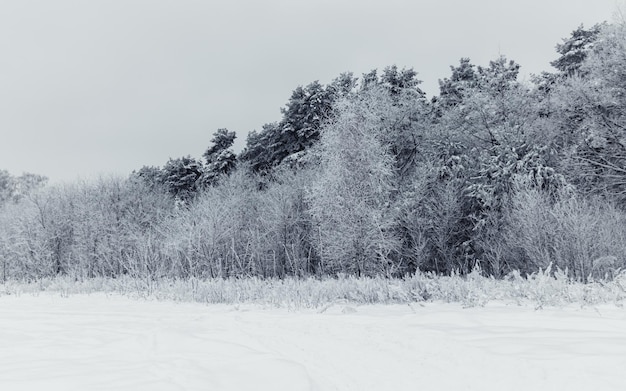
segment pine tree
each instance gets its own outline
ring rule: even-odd
[[[451,66],[452,75],[448,78],[439,81],[439,96],[434,100],[441,106],[447,107],[457,105],[461,103],[466,92],[476,87],[478,83],[478,75],[473,64],[471,64],[470,58],[461,58],[459,66],[455,67]]]
[[[357,85],[357,79],[350,73],[343,73],[326,86],[316,81],[304,87],[300,86],[294,90],[285,107],[281,109],[282,117],[281,122],[265,124],[260,132],[250,132],[247,139],[246,147],[240,156],[240,160],[248,162],[255,172],[266,172],[286,161],[291,165],[298,165],[303,155],[320,139],[320,128],[325,121],[330,119],[334,102],[351,94]]]
[[[188,202],[194,198],[198,190],[198,181],[202,174],[202,164],[195,159],[189,156],[185,156],[177,159],[170,159],[163,168],[161,181],[164,185],[168,192],[174,196],[179,200],[183,202]]]
[[[551,65],[560,71],[563,75],[572,76],[576,74],[580,74],[581,67],[587,57],[592,50],[595,43],[603,27],[606,27],[606,23],[601,24],[597,24],[587,30],[581,24],[577,29],[572,32],[570,37],[562,40],[564,41],[556,46],[556,51],[560,54],[559,58],[551,62]]]
[[[568,177],[586,191],[606,195],[626,208],[626,36],[626,24],[607,25],[597,34],[593,49],[580,67],[580,72],[584,77],[572,78],[558,91],[554,95],[558,100],[565,115],[574,112],[577,120],[574,124],[576,133],[574,140],[575,146],[570,156]]]
[[[260,173],[267,173],[277,164],[273,159],[274,153],[272,152],[275,144],[276,135],[280,132],[278,123],[270,123],[263,125],[261,132],[253,131],[249,132],[246,141],[246,146],[239,156],[239,160],[243,161],[250,165],[251,169],[255,172]]]
[[[232,148],[236,135],[236,133],[223,128],[217,130],[211,141],[211,145],[203,155],[206,162],[200,181],[203,186],[211,186],[217,183],[220,177],[230,174],[236,166],[237,158]]]

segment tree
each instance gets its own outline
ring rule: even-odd
[[[358,78],[354,77],[353,72],[344,72],[334,79],[326,88],[331,97],[334,102],[342,98],[347,98],[352,95],[355,91],[357,87],[358,83]]]
[[[334,102],[353,93],[358,81],[351,73],[343,73],[326,86],[316,81],[304,87],[300,86],[294,90],[285,107],[281,109],[282,117],[281,121],[264,125],[260,132],[250,132],[248,136],[245,150],[240,154],[240,159],[249,163],[255,172],[266,173],[284,161],[291,165],[298,165],[308,149],[318,141],[320,136],[319,131],[324,121],[330,119]]]
[[[304,150],[319,138],[319,131],[322,121],[329,116],[333,103],[331,94],[327,91],[325,87],[316,80],[305,87],[299,87],[294,90],[285,108],[282,109],[283,119],[281,122],[281,131],[278,140],[283,146],[283,149],[277,149],[275,153],[277,154],[276,160],[280,160],[289,155]]]
[[[223,128],[217,130],[211,141],[211,145],[203,155],[206,161],[205,167],[201,176],[200,181],[204,186],[210,186],[215,184],[221,176],[228,175],[235,168],[237,160],[236,156],[232,149],[232,146],[236,137],[235,133]]]
[[[391,206],[394,175],[394,162],[387,146],[380,141],[386,129],[377,110],[377,101],[370,95],[350,101],[345,100],[338,103],[334,120],[323,129],[318,152],[320,164],[318,176],[310,188],[308,197],[315,226],[317,251],[321,259],[321,268],[324,273],[347,273],[359,275],[374,275],[382,273],[393,273],[392,255],[399,247],[399,242],[393,230],[394,219]]]
[[[10,175],[8,171],[4,170],[0,170],[0,205],[4,204],[7,201],[12,198],[13,192],[14,182],[14,178]]]
[[[48,178],[44,176],[36,174],[28,173],[23,173],[22,175],[16,178],[16,184],[14,192],[14,200],[16,201],[23,198],[31,193],[36,190],[41,188],[45,186],[48,180]]]
[[[556,45],[556,51],[560,54],[559,58],[551,62],[551,65],[557,69],[565,76],[573,76],[577,74],[585,75],[580,73],[582,65],[589,54],[593,49],[594,44],[603,28],[606,27],[606,23],[601,24],[596,24],[589,29],[585,29],[582,23],[578,28],[572,32],[570,37],[563,39],[562,43]]]
[[[315,271],[318,265],[317,258],[312,241],[314,237],[311,224],[311,218],[305,200],[306,189],[310,186],[311,170],[301,169],[292,169],[288,167],[280,167],[273,173],[272,178],[258,196],[259,221],[266,246],[267,264],[272,266],[273,275],[282,277],[286,275],[304,276]]]
[[[163,172],[160,167],[148,166],[144,166],[140,169],[132,172],[129,179],[139,181],[153,190],[164,187],[163,178]]]
[[[433,102],[436,108],[436,123],[433,144],[437,151],[435,162],[440,177],[426,187],[447,196],[436,197],[435,203],[425,201],[424,205],[431,205],[421,215],[431,216],[435,225],[444,229],[431,229],[425,232],[429,240],[427,248],[438,263],[433,262],[437,270],[449,271],[451,267],[469,273],[476,263],[483,260],[482,267],[497,276],[502,273],[501,265],[506,264],[501,251],[495,251],[498,235],[505,223],[503,217],[513,191],[513,180],[516,175],[533,177],[538,186],[550,192],[564,182],[551,165],[553,161],[553,139],[546,131],[545,120],[540,113],[537,95],[517,81],[520,65],[501,56],[487,65],[475,67],[466,59],[462,59],[459,67],[452,68],[453,76],[440,82],[443,96]]]
[[[162,170],[162,176],[161,180],[168,192],[182,202],[187,202],[194,198],[198,190],[198,181],[202,174],[202,164],[190,156],[174,159],[170,158]]]
[[[415,96],[423,98],[425,94],[419,87],[422,81],[417,79],[417,72],[412,68],[404,68],[399,71],[395,64],[384,69],[379,83],[389,92],[391,96],[397,96],[409,90],[413,92]]]
[[[402,245],[401,256],[406,261],[405,272],[413,272],[417,269],[439,273],[449,273],[463,266],[465,231],[467,224],[463,224],[462,193],[462,181],[451,178],[442,179],[434,162],[421,162],[403,187],[397,204],[399,208],[397,229],[402,238]]]
[[[25,173],[18,177],[14,177],[7,170],[0,170],[0,205],[8,201],[17,202],[32,192],[44,186],[48,179],[44,176],[29,173]]]
[[[450,77],[439,81],[439,96],[434,99],[437,104],[444,107],[456,106],[462,102],[467,91],[475,88],[478,83],[478,74],[475,69],[469,58],[461,58],[459,66],[456,67],[450,66],[452,73]]]
[[[361,84],[361,91],[381,88],[387,91],[393,97],[397,97],[410,91],[414,98],[425,98],[425,93],[419,87],[421,80],[417,79],[417,72],[412,68],[404,68],[399,70],[396,64],[383,69],[382,75],[378,76],[378,71],[374,69],[367,74],[363,74]]]
[[[279,124],[275,122],[273,123],[265,124],[260,132],[252,131],[248,134],[246,141],[246,146],[239,156],[239,160],[248,163],[254,172],[263,173],[269,172],[276,163],[273,159],[274,153],[271,151],[275,143],[272,141],[276,136],[279,131]]]
[[[587,192],[606,195],[619,203],[622,207],[626,207],[626,56],[626,24],[620,23],[603,27],[597,35],[593,48],[580,67],[580,71],[584,76],[570,78],[554,95],[560,106],[563,118],[569,119],[573,117],[571,113],[575,114],[576,122],[569,121],[576,133],[572,140],[573,147],[569,149],[569,159],[566,163],[570,180],[578,185]]]

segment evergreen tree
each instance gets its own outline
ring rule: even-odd
[[[273,148],[277,146],[275,144],[276,135],[280,132],[280,127],[278,123],[270,123],[263,125],[261,132],[253,131],[249,132],[246,141],[246,146],[239,156],[239,159],[249,164],[252,170],[259,173],[267,173],[277,164],[273,159]]]
[[[425,93],[419,87],[421,80],[417,79],[417,72],[412,68],[403,68],[400,71],[396,65],[385,67],[379,78],[377,70],[373,70],[362,76],[361,91],[371,89],[382,88],[388,92],[393,98],[409,92],[416,98],[425,98]]]
[[[626,208],[626,54],[626,24],[618,24],[604,27],[597,36],[593,49],[580,67],[580,72],[584,77],[574,77],[567,81],[553,96],[560,104],[564,119],[576,118],[576,122],[569,121],[576,133],[572,138],[574,144],[566,164],[568,177],[582,189],[588,192],[606,195]]]
[[[459,197],[457,202],[448,202],[439,209],[451,211],[440,217],[428,211],[424,212],[441,220],[441,226],[450,227],[451,223],[447,219],[451,216],[457,218],[454,231],[431,230],[429,234],[439,243],[432,254],[438,262],[442,260],[446,263],[455,258],[455,265],[446,265],[442,268],[448,272],[452,266],[468,273],[479,259],[486,260],[484,266],[501,264],[500,259],[488,259],[491,246],[489,242],[502,227],[503,222],[502,215],[512,191],[515,175],[535,175],[541,186],[549,187],[549,183],[560,183],[549,163],[551,147],[550,142],[542,133],[541,121],[534,94],[517,81],[520,65],[501,56],[486,67],[478,66],[475,71],[468,60],[462,59],[460,67],[452,69],[454,75],[440,83],[445,97],[435,102],[438,112],[434,145],[438,151],[439,179],[427,186]],[[444,246],[449,246],[458,252],[448,251]],[[438,208],[433,206],[428,209],[435,212]],[[492,270],[498,275],[501,270]],[[442,235],[446,232],[455,233]]]
[[[435,102],[444,107],[454,106],[460,104],[462,101],[466,92],[476,87],[478,83],[478,75],[473,64],[472,65],[469,58],[461,58],[459,66],[455,67],[451,66],[452,75],[448,78],[439,81],[439,96],[434,99]]]
[[[581,66],[593,48],[594,44],[598,37],[602,28],[606,26],[606,23],[593,25],[590,29],[586,29],[581,24],[577,29],[572,32],[570,37],[562,40],[564,41],[556,46],[556,51],[560,54],[559,58],[551,62],[551,65],[560,71],[563,75],[572,76],[576,74],[580,74]]]
[[[164,174],[161,168],[152,166],[144,166],[137,171],[133,171],[130,177],[139,181],[145,185],[152,190],[164,186]]]
[[[187,156],[175,159],[170,159],[163,168],[161,180],[168,192],[182,202],[188,202],[194,198],[198,190],[198,181],[202,174],[202,164],[192,157]]]
[[[358,82],[358,78],[354,77],[353,72],[344,72],[332,81],[326,88],[333,102],[334,102],[342,98],[346,98],[353,94],[357,88]]]
[[[417,79],[417,72],[412,68],[398,70],[395,64],[384,69],[379,83],[393,96],[397,96],[409,90],[415,93],[416,97],[424,97],[425,93],[418,87],[421,81]]]
[[[230,173],[236,166],[237,157],[231,148],[236,137],[235,133],[223,128],[217,130],[211,141],[211,145],[203,155],[206,161],[206,165],[204,168],[200,181],[205,186],[210,186],[215,184],[219,178]]]
[[[348,95],[354,88],[356,81],[351,73],[344,73],[337,78],[327,87],[316,81],[304,87],[300,86],[294,90],[285,107],[281,109],[282,119],[279,123],[266,124],[260,132],[252,132],[248,135],[246,148],[240,157],[242,161],[247,161],[256,172],[266,172],[277,166],[286,159],[291,163],[297,162],[304,151],[308,149],[318,141],[320,128],[323,122],[330,118],[334,102],[341,97]]]

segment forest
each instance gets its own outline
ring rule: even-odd
[[[626,23],[614,22],[578,28],[556,45],[552,71],[533,76],[531,81],[519,81],[520,64],[503,56],[480,66],[463,57],[439,83],[439,94],[429,99],[421,89],[416,70],[391,66],[359,76],[345,72],[326,85],[317,81],[295,88],[282,110],[280,119],[248,134],[244,151],[234,152],[235,132],[219,128],[208,140],[204,156],[172,158],[160,167],[143,166],[126,177],[111,177],[60,185],[47,185],[44,177],[33,174],[15,176],[0,170],[0,280],[32,281],[61,275],[77,279],[130,277],[174,280],[197,279],[315,277],[405,277],[417,272],[466,275],[479,268],[484,275],[500,279],[514,273],[525,275],[548,269],[558,271],[578,282],[614,278],[626,265]]]

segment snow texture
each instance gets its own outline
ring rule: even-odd
[[[0,297],[0,390],[238,390],[359,390],[625,390],[626,384],[626,310],[613,305],[585,308],[570,306],[565,308],[536,310],[531,307],[494,303],[481,308],[462,309],[458,304],[391,305],[355,306],[339,304],[320,310],[291,310],[250,306],[208,305],[138,300],[101,294],[65,297],[49,294]]]

